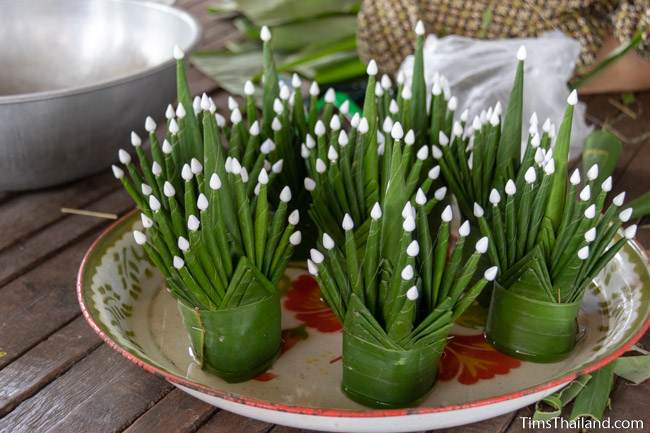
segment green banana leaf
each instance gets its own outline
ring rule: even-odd
[[[263,60],[259,50],[234,54],[222,51],[204,52],[195,53],[192,57],[192,61],[199,71],[212,78],[226,91],[235,94],[241,94],[245,83],[249,78],[255,75],[259,75],[262,70]],[[283,56],[275,55],[276,61],[282,61]]]
[[[354,60],[359,63],[358,57],[355,51],[351,50],[340,51],[329,54],[325,54],[317,58],[302,63],[293,68],[296,72],[305,77],[318,81],[319,85],[327,84],[319,79],[318,78],[318,70],[321,69],[325,71],[328,69],[334,69],[334,73],[341,64],[350,60]]]
[[[438,363],[446,342],[448,331],[429,344],[419,347],[415,345],[406,350],[392,341],[363,303],[354,294],[344,321],[343,348],[343,366],[342,389],[352,399],[367,406],[389,408],[410,406],[425,396],[434,385],[437,375]]]
[[[535,412],[533,416],[534,420],[548,420],[561,415],[563,408],[569,404],[581,394],[594,394],[589,397],[592,402],[588,406],[585,402],[588,397],[582,397],[582,409],[576,409],[583,414],[594,417],[599,414],[601,415],[602,402],[607,401],[611,388],[602,384],[592,387],[585,387],[591,379],[592,375],[586,375],[578,378],[559,391],[545,398],[536,404]],[[636,385],[650,379],[650,355],[643,351],[643,356],[622,356],[612,363],[615,375],[631,382]],[[605,380],[601,376],[600,381],[606,384],[607,380]],[[608,374],[604,374],[604,378],[608,379]]]
[[[287,53],[315,46],[326,47],[338,40],[345,38],[356,38],[356,15],[331,15],[311,19],[289,22],[273,27],[273,48],[275,52]],[[245,18],[239,18],[234,21],[235,26],[244,37],[250,41],[256,43],[260,48],[259,37],[261,27]]]
[[[503,128],[499,145],[497,149],[496,164],[496,178],[504,181],[511,177],[514,169],[520,161],[522,121],[523,91],[524,71],[524,66],[523,61],[518,61],[514,84],[509,98],[503,122]]]
[[[299,50],[314,43],[324,47],[338,40],[349,37],[354,37],[356,33],[356,16],[352,15],[337,15],[321,17],[307,20],[289,22],[279,26],[273,27],[273,47],[276,52]]]
[[[390,408],[411,406],[428,394],[434,384],[436,379],[439,360],[446,342],[446,338],[437,341],[433,344],[425,347],[407,350],[399,349],[389,349],[367,340],[351,333],[346,323],[343,339],[343,366],[342,389],[350,398],[366,406]]]
[[[593,373],[591,379],[586,385],[584,391],[579,393],[575,399],[569,419],[574,420],[580,417],[589,417],[600,420],[602,418],[609,401],[609,395],[613,386],[614,380],[614,369],[615,363],[611,363]]]
[[[564,407],[571,402],[584,390],[586,385],[591,380],[591,375],[585,375],[579,377],[558,392],[551,395],[536,403],[533,419],[543,421],[548,420],[560,416]]]
[[[486,326],[486,339],[498,350],[511,356],[528,361],[544,363],[559,361],[569,355],[575,346],[577,339],[577,315],[579,310],[580,302],[564,304],[534,300],[505,289],[498,284],[494,285]]]
[[[258,25],[277,26],[284,23],[307,19],[330,14],[356,14],[359,8],[360,0],[311,0],[307,1],[301,0],[235,0],[236,9]]]
[[[504,273],[504,277],[500,282],[501,285],[514,293],[542,301],[553,301],[557,299],[552,289],[552,285],[540,247],[535,247],[533,250],[513,265]]]
[[[615,361],[614,372],[617,375],[637,385],[649,379],[650,379],[650,355],[644,355],[640,356],[627,356],[619,358]]]
[[[305,46],[297,52],[289,55],[284,63],[278,65],[278,71],[282,72],[289,71],[295,67],[307,64],[323,57],[341,52],[347,52],[352,51],[356,52],[356,36],[353,35],[324,44],[320,43],[315,43]]]
[[[315,80],[322,84],[331,84],[351,79],[357,77],[362,74],[365,69],[365,65],[359,60],[356,54],[347,59],[317,68],[314,77]]]

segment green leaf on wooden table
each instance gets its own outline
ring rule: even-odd
[[[349,36],[326,44],[314,43],[306,46],[296,53],[287,56],[286,61],[278,64],[278,72],[287,71],[297,66],[303,65],[329,55],[335,54],[339,52],[343,52],[356,51],[356,36]]]
[[[599,188],[604,179],[612,175],[619,159],[622,148],[622,143],[614,134],[606,130],[596,130],[587,137],[582,155],[582,170],[585,174],[594,164],[598,164],[599,170],[599,177],[594,181],[594,185]],[[592,193],[597,196],[597,191]]]
[[[258,75],[262,71],[263,61],[260,51],[254,51],[234,54],[223,51],[211,52],[201,52],[195,53],[192,57],[192,62],[200,71],[214,79],[220,87],[231,93],[241,94],[245,83],[251,76]],[[284,57],[276,54],[275,57],[279,63],[283,61]]]
[[[575,419],[574,413],[591,408],[577,417],[586,415],[593,416],[599,413],[602,417],[602,411],[593,410],[604,407],[602,401],[606,404],[611,388],[607,384],[610,379],[611,371],[606,371],[600,376],[601,369],[593,374],[595,381],[591,384],[592,375],[581,376],[559,391],[545,398],[536,404],[533,420],[548,420],[560,416],[564,407],[576,399],[572,413],[571,419]],[[650,354],[639,356],[627,356],[619,358],[607,367],[613,368],[613,373],[637,385],[650,378]]]
[[[233,20],[233,24],[240,33],[248,39],[259,43],[259,38],[258,36],[261,29],[248,19],[241,16]]]
[[[344,81],[361,75],[365,69],[365,65],[357,58],[355,53],[354,57],[348,58],[332,64],[317,68],[314,77],[315,80],[322,84],[327,84]]]
[[[577,395],[584,389],[586,385],[591,379],[591,375],[581,376],[559,391],[551,395],[536,403],[535,407],[535,411],[533,415],[533,419],[542,421],[551,419],[560,416],[563,408],[576,398]]]
[[[253,21],[260,25],[276,26],[281,24],[298,20],[311,18],[324,15],[346,13],[355,15],[359,8],[360,0],[311,0],[307,1],[301,0],[236,0],[237,9]]]
[[[233,13],[237,12],[238,6],[236,0],[222,0],[217,4],[213,4],[208,7],[208,12],[216,14],[222,14]]]
[[[223,88],[233,94],[243,94],[243,85],[248,78],[256,82],[261,81],[262,61],[262,46],[259,42],[259,36],[262,26],[273,26],[273,48],[282,55],[274,55],[278,72],[295,72],[311,80],[317,79],[323,84],[343,81],[363,75],[363,68],[356,51],[356,16],[361,2],[357,0],[311,0],[307,2],[299,0],[225,0],[210,7],[210,11],[223,17],[238,13],[233,22],[240,36],[239,40],[226,43],[227,51],[205,52],[196,53],[193,60],[198,69],[210,76]],[[269,125],[265,124],[263,129],[268,130]]]
[[[591,379],[586,385],[583,391],[576,397],[569,419],[574,420],[580,417],[589,417],[600,420],[603,416],[606,407],[607,407],[614,380],[614,371],[615,363],[611,363],[593,373]]]
[[[629,106],[636,102],[636,98],[634,93],[630,92],[625,92],[621,94],[621,101],[622,101],[624,105]]]
[[[644,355],[640,356],[627,356],[618,358],[614,363],[614,373],[619,376],[637,385],[649,379],[650,379],[650,355]]]
[[[650,214],[650,190],[639,197],[633,200],[626,205],[625,208],[633,208],[632,219],[641,218]]]
[[[273,47],[276,52],[297,50],[312,44],[316,44],[324,46],[346,37],[354,37],[356,33],[356,15],[336,15],[322,17],[306,20],[296,21],[273,27]]]
[[[297,50],[309,49],[315,47],[324,48],[341,39],[353,39],[356,43],[356,15],[333,15],[292,22],[273,27],[273,47],[275,52],[293,52]],[[258,35],[262,27],[245,18],[239,18],[233,21],[234,25],[244,37],[252,41],[259,42]]]
[[[320,56],[319,57],[299,65],[294,68],[296,72],[303,76],[316,81],[321,85],[325,84],[320,81],[321,80],[316,79],[316,73],[319,68],[325,69],[330,68],[336,69],[338,63],[350,60],[356,60],[356,62],[360,63],[358,56],[354,50],[347,50],[345,51],[340,51]],[[360,73],[363,74],[363,69]]]

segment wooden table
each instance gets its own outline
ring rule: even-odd
[[[61,207],[82,208],[121,214],[126,213],[134,205],[107,170],[103,173],[61,187],[23,194],[0,193],[0,357],[0,431],[8,433],[35,432],[107,432],[150,433],[154,432],[297,433],[297,430],[248,419],[217,409],[185,394],[163,380],[136,367],[100,341],[81,317],[74,290],[76,273],[82,256],[91,242],[108,223],[104,220],[59,213]],[[630,107],[636,119],[616,108],[609,100],[617,95],[588,98],[589,120],[600,125],[605,124],[625,142],[624,150],[615,173],[615,191],[627,190],[630,199],[640,195],[650,184],[650,93],[637,95],[637,102]],[[613,396],[612,410],[608,412],[612,418],[643,419],[646,427],[650,425],[649,382],[635,387],[619,381]],[[206,14],[206,0],[183,0],[180,5],[195,15],[205,27],[202,48],[218,48],[233,34],[233,27]],[[483,422],[450,430],[456,433],[521,431],[522,427],[518,417],[530,415],[531,407]],[[207,92],[223,104],[223,94],[210,79],[193,70],[190,75],[193,93]],[[647,249],[650,244],[650,231],[647,226],[641,226],[638,237]],[[650,348],[650,335],[644,338],[645,347]]]

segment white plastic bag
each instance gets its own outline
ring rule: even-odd
[[[547,117],[556,127],[561,122],[569,92],[567,84],[572,75],[580,50],[580,43],[559,32],[548,32],[537,38],[520,38],[493,40],[480,40],[457,36],[438,38],[433,35],[427,37],[424,48],[425,74],[427,84],[431,85],[434,75],[438,73],[447,79],[452,93],[458,100],[457,116],[467,108],[469,112],[469,120],[498,101],[505,107],[509,97],[517,65],[516,52],[523,44],[527,51],[524,79],[524,119],[529,119],[533,112],[537,112],[540,128]],[[586,138],[592,128],[585,123],[585,104],[579,104],[575,107],[572,130],[571,158],[578,156]],[[400,72],[404,74],[406,82],[410,82],[413,66],[413,56],[408,56],[401,65]],[[526,139],[528,126],[527,122],[522,129]]]

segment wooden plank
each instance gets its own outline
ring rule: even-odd
[[[615,125],[620,119],[622,114],[618,109],[608,102],[609,95],[599,94],[595,95],[580,96],[581,101],[587,105],[587,120],[590,122],[595,124],[600,127],[604,125]]]
[[[123,433],[140,433],[163,432],[188,433],[193,432],[218,410],[215,407],[199,400],[175,388],[154,406],[143,414],[132,424]]]
[[[636,118],[631,117],[623,112],[609,101],[612,99],[619,100],[618,94],[604,94],[587,96],[583,100],[587,105],[587,119],[599,127],[605,127],[613,131],[619,135],[622,140],[628,143],[642,141],[642,136],[649,133],[647,125],[650,120],[650,92],[647,91],[636,94],[636,101],[628,107],[634,113]]]
[[[33,233],[65,217],[60,212],[61,207],[81,208],[114,190],[120,186],[108,171],[103,173],[60,187],[34,192],[20,194],[0,207],[0,251],[20,240],[24,239]]]
[[[196,433],[265,433],[271,430],[274,427],[270,424],[237,415],[227,411],[221,410],[211,417],[209,421],[200,428]]]
[[[208,7],[214,3],[210,1],[198,1],[193,3],[188,2],[188,4],[182,7],[185,11],[189,13],[200,22],[203,26],[203,40],[210,40],[206,36],[206,34],[209,34],[209,28],[206,28],[205,24],[217,20],[223,22],[223,20],[219,20],[216,15],[208,12]]]
[[[90,232],[106,226],[110,220],[74,215],[59,220],[25,240],[21,240],[0,252],[0,287],[28,270],[33,268],[60,250],[68,246]],[[120,215],[133,208],[133,202],[124,190],[119,189],[95,202],[89,203],[86,208],[98,211],[114,213]]]
[[[217,85],[215,81],[193,67],[188,69],[188,76],[190,80],[190,92],[194,95],[200,95],[205,92],[205,93],[209,93],[217,89]]]
[[[42,342],[0,371],[0,417],[12,410],[16,405],[35,394],[44,386],[63,373],[94,349],[101,344],[101,339],[92,331],[83,318],[79,317]]]
[[[6,192],[2,191],[4,192],[0,192],[0,204],[2,204],[10,199],[16,195],[14,193]]]
[[[83,255],[97,234],[93,233],[67,248],[31,271],[14,280],[0,290],[0,350],[6,354],[0,360],[0,368],[8,364],[60,328],[81,314],[80,313],[74,288],[76,271]]]
[[[313,433],[313,431],[312,430],[300,429],[276,425],[270,432],[271,433]],[[413,432],[416,433],[424,433],[422,432]]]
[[[517,412],[512,412],[500,416],[483,421],[453,428],[446,429],[434,430],[428,433],[482,433],[486,432],[495,433],[504,433],[513,421],[516,413]]]
[[[630,110],[635,114],[636,118],[631,117],[623,113],[616,109],[619,113],[617,119],[612,125],[612,129],[618,132],[622,137],[624,141],[631,143],[642,141],[650,135],[650,130],[648,126],[650,123],[650,92],[644,92],[636,95],[636,102],[629,106]],[[616,95],[605,95],[609,98],[616,99]]]
[[[146,372],[126,360],[106,345],[102,345],[56,380],[52,382],[36,395],[25,401],[0,421],[0,430],[15,433],[41,432],[56,433],[84,432],[103,433],[111,433],[123,430],[135,419],[170,391],[172,386],[161,378]]]

